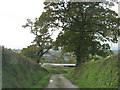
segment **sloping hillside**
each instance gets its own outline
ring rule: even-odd
[[[3,49],[2,58],[2,79],[3,79],[2,83],[2,87],[5,88],[41,88],[46,87],[47,83],[48,85],[49,77],[50,77],[46,70],[42,68],[37,64],[30,62],[30,60],[25,58],[26,57],[21,56],[21,55],[11,51],[12,50]]]
[[[117,88],[119,86],[118,83],[118,77],[120,81],[120,78],[118,76],[118,65],[120,65],[120,63],[118,63],[118,58],[120,58],[120,54],[116,55],[115,55],[107,59],[96,61],[85,63],[82,64],[75,68],[74,68],[70,71],[69,72],[67,76],[65,77],[69,79],[74,83],[76,84],[81,88]]]

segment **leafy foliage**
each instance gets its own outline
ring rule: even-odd
[[[53,47],[55,49],[61,49],[65,52],[73,52],[76,57],[77,63],[77,64],[81,63],[90,58],[89,56],[92,55],[92,56],[96,55],[106,57],[111,52],[109,44],[105,43],[108,42],[110,42],[117,43],[118,41],[119,24],[118,19],[119,21],[118,14],[114,11],[109,8],[113,6],[114,6],[114,2],[117,2],[117,0],[109,0],[111,1],[101,2],[60,2],[56,3],[50,2],[44,2],[45,6],[44,8],[45,10],[39,18],[38,20],[37,17],[33,23],[30,19],[26,20],[29,22],[27,24],[22,27],[30,27],[31,29],[31,33],[32,33],[36,36],[34,42],[35,47],[40,47],[38,53],[37,51],[37,55],[41,58],[49,49]],[[54,42],[52,42],[51,35],[55,32],[53,31],[57,31],[60,32],[58,36]]]
[[[27,19],[27,21],[26,25],[23,25],[24,28],[29,27],[30,27],[31,31],[31,33],[35,35],[35,38],[33,42],[33,45],[29,46],[28,47],[23,49],[22,52],[24,55],[29,56],[36,59],[37,61],[37,63],[39,63],[42,56],[49,51],[49,49],[53,48],[52,47],[52,43],[51,45],[52,41],[52,40],[50,36],[51,36],[48,32],[47,27],[43,25],[45,24],[46,26],[45,22],[41,23],[43,18],[42,17],[44,14],[41,16],[40,20],[36,19],[34,20],[36,21],[33,21],[29,19]]]
[[[75,3],[69,2],[60,2],[56,3],[50,2],[45,2],[45,9],[46,11],[44,13],[46,17],[45,23],[46,22],[47,22],[46,26],[47,25],[49,24],[48,28],[55,28],[59,30],[60,32],[54,43],[55,47],[53,48],[58,49],[56,48],[60,47],[66,52],[74,52],[75,55],[77,60],[77,64],[78,64],[86,60],[87,59],[89,59],[89,55],[99,55],[104,57],[108,55],[109,53],[107,52],[111,52],[109,44],[106,44],[107,40],[109,42],[117,43],[118,41],[118,34],[119,30],[118,25],[119,27],[118,19],[120,19],[116,16],[118,16],[116,12],[111,10],[109,7],[114,5],[114,2],[112,1],[108,1],[106,2],[73,2]]]

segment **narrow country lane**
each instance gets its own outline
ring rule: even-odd
[[[51,76],[51,79],[50,80],[47,88],[78,88],[76,85],[74,85],[68,80],[62,75],[64,74],[58,74]],[[80,89],[78,89],[78,90],[79,90]]]

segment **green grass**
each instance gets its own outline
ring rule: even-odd
[[[2,73],[2,87],[5,88],[42,88],[46,87],[49,82],[50,76],[50,75],[47,71],[47,70],[43,68],[39,65],[35,63],[30,62],[30,61],[27,57],[27,59],[19,54],[16,53],[11,51],[12,50],[3,49],[2,58],[2,68],[3,72]]]
[[[70,70],[69,71],[67,75],[65,76],[66,78],[71,80],[74,84],[76,84],[81,88],[117,88],[118,86],[118,65],[117,67],[118,61],[118,57],[119,56],[115,55],[111,57],[110,58],[96,61],[85,63],[82,64],[77,67]],[[120,54],[119,55],[120,57]]]

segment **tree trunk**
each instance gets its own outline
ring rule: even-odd
[[[38,65],[40,62],[40,60],[38,58],[37,61]]]
[[[80,65],[82,62],[80,53],[76,53],[75,55],[76,57],[76,66]]]
[[[42,62],[41,61],[42,55],[41,55],[39,56],[38,57],[37,62],[38,64]]]
[[[39,65],[42,55],[43,57],[43,51],[40,51],[38,52],[36,58],[37,56],[37,62]]]

